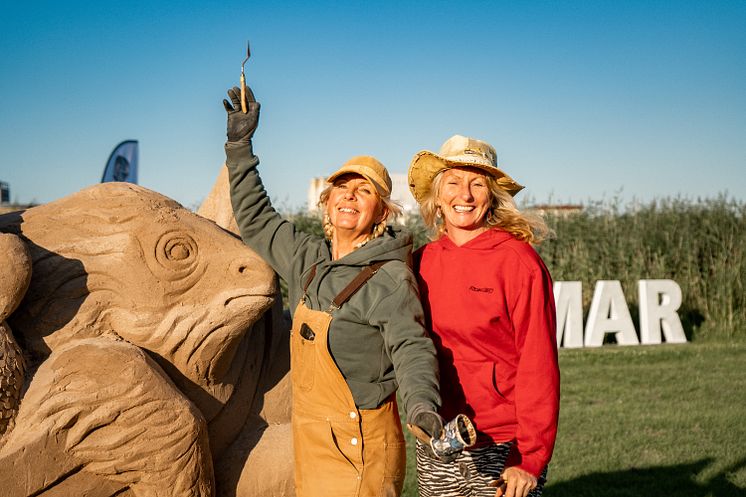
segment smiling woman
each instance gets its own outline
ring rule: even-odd
[[[371,156],[354,156],[327,178],[328,187],[320,194],[326,240],[300,232],[273,209],[257,172],[258,159],[253,153],[251,139],[258,122],[259,104],[254,101],[252,91],[247,91],[246,113],[241,111],[240,91],[235,87],[228,92],[232,102],[223,101],[228,114],[228,140],[225,146],[234,213],[243,241],[263,257],[288,284],[289,302],[296,302],[291,333],[292,414],[296,493],[299,497],[344,496],[398,496],[402,490],[405,468],[405,447],[395,394],[399,391],[409,423],[432,435],[440,435],[442,420],[436,411],[440,403],[434,345],[424,330],[424,317],[415,278],[408,263],[411,256],[412,236],[386,223],[400,211],[390,199],[392,183],[385,166]]]
[[[495,149],[483,141],[456,135],[445,142],[437,155],[426,150],[416,154],[409,168],[409,184],[420,205],[426,225],[433,229],[436,239],[416,252],[414,258],[428,324],[438,351],[443,401],[441,413],[447,420],[462,412],[472,417],[478,436],[476,445],[460,454],[455,461],[435,461],[420,442],[417,448],[418,483],[421,496],[467,497],[493,494],[519,497],[540,496],[554,444],[559,402],[559,378],[555,333],[555,314],[550,274],[530,243],[539,243],[548,230],[542,220],[520,213],[511,197],[523,188],[497,166]]]
[[[352,173],[341,176],[335,180],[326,202],[325,225],[330,226],[335,250],[339,251],[339,245],[344,241],[350,241],[356,249],[369,240],[373,232],[373,226],[382,222],[387,217],[387,212],[380,201],[371,183],[364,177]],[[334,254],[335,259],[347,254],[353,249]]]
[[[374,158],[369,156],[359,156],[351,159],[326,180],[330,185],[320,193],[319,206],[324,213],[323,225],[325,234],[331,242],[333,259],[338,259],[356,249],[361,247],[371,240],[380,237],[385,231],[388,219],[397,217],[402,211],[390,198],[391,180],[384,166]]]
[[[469,168],[460,168],[456,169],[448,169],[440,173],[436,187],[439,214],[444,218],[444,228],[451,238],[463,243],[469,239],[470,235],[476,235],[488,229],[483,220],[490,206],[490,199],[486,176],[477,170],[473,170]]]

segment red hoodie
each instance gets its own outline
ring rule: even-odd
[[[515,445],[506,465],[519,467],[538,476],[551,458],[556,436],[559,406],[559,371],[557,357],[555,314],[551,277],[540,257],[530,245],[499,229],[491,229],[458,247],[446,235],[415,252],[415,265],[428,327],[438,350],[441,380],[442,416],[448,421],[460,413],[468,414],[478,431],[478,446],[494,442],[514,441]]]

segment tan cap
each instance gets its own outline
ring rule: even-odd
[[[428,151],[420,151],[413,158],[408,171],[408,181],[411,192],[417,201],[421,203],[430,190],[433,179],[442,170],[459,166],[465,166],[474,167],[482,170],[487,174],[495,178],[499,186],[513,196],[524,188],[498,167],[495,149],[487,143],[479,140],[459,135],[454,135],[442,144],[438,154]]]
[[[384,165],[372,156],[356,156],[349,160],[327,178],[327,183],[333,183],[335,179],[344,174],[355,173],[364,177],[374,185],[380,197],[385,198],[391,197],[392,183],[388,172]]]

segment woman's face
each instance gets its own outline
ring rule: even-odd
[[[452,234],[456,231],[470,231],[486,229],[486,218],[490,205],[490,193],[485,175],[475,169],[452,168],[447,170],[443,173],[440,188],[437,199],[437,204],[440,208],[444,219],[446,231]]]
[[[354,237],[363,236],[370,234],[375,224],[380,223],[383,219],[385,211],[383,204],[373,184],[362,176],[352,173],[343,175],[336,179],[333,184],[326,205],[326,209],[333,227],[337,230],[346,232]]]

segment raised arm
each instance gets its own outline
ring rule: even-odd
[[[293,266],[310,250],[318,249],[317,243],[309,247],[310,236],[296,231],[295,226],[280,216],[273,207],[257,171],[259,160],[253,153],[252,138],[258,124],[260,105],[255,99],[251,89],[247,88],[246,101],[247,113],[241,111],[240,92],[238,86],[227,91],[230,101],[222,100],[227,113],[227,141],[225,145],[226,163],[229,173],[231,199],[234,213],[243,241],[259,254],[285,281],[291,281],[294,273],[299,271],[300,265]]]

